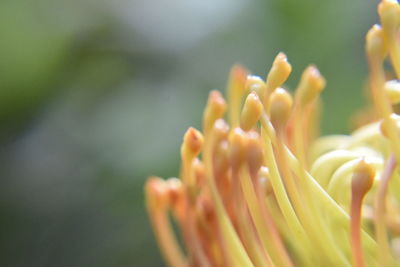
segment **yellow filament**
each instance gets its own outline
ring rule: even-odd
[[[167,211],[164,203],[160,203],[156,198],[157,198],[156,192],[152,190],[151,185],[155,178],[150,178],[146,185],[146,190],[145,192],[146,196],[147,210],[151,220],[158,244],[163,255],[167,262],[170,266],[183,267],[187,267],[187,262],[186,258],[180,248],[173,232],[170,222],[168,218]]]
[[[373,184],[376,173],[375,168],[369,163],[363,159],[360,159],[354,168],[354,171],[351,180],[351,205],[350,212],[351,216],[350,223],[350,233],[352,253],[353,265],[357,267],[364,267],[364,252],[362,248],[361,233],[362,225],[361,227],[362,215],[362,205],[364,197],[371,188]]]
[[[400,22],[400,8],[399,3],[395,0],[383,0],[379,5],[378,9],[381,20],[384,33],[385,39],[388,45],[389,53],[391,60],[391,62],[397,75],[397,78],[400,78],[400,45],[398,41],[399,28]]]
[[[388,266],[391,259],[390,252],[390,246],[388,242],[387,232],[386,228],[385,205],[386,196],[388,188],[389,181],[393,174],[396,164],[395,158],[392,154],[387,161],[384,171],[381,177],[379,185],[375,202],[375,212],[374,216],[376,236],[378,247],[379,260],[382,266]]]
[[[258,203],[255,190],[254,190],[252,182],[247,170],[244,169],[240,178],[243,190],[244,195],[254,222],[258,233],[263,245],[270,254],[273,261],[277,266],[293,266],[288,256],[281,243],[280,243],[272,236],[271,229],[267,229],[265,224],[268,223],[263,215],[263,211]]]
[[[368,32],[367,39],[367,43],[366,48],[370,70],[370,85],[376,109],[379,114],[387,124],[388,132],[388,137],[392,144],[397,161],[400,161],[400,138],[395,123],[391,118],[393,111],[390,103],[385,94],[384,88],[385,80],[383,68],[382,64],[386,53],[386,49],[383,37],[382,29],[376,25]]]
[[[349,262],[338,248],[335,243],[331,240],[327,234],[330,231],[317,231],[322,228],[323,223],[318,222],[322,219],[318,216],[318,212],[315,207],[315,202],[310,191],[308,186],[305,181],[304,172],[305,172],[304,168],[301,168],[302,171],[296,173],[298,181],[297,185],[287,163],[288,161],[284,146],[281,141],[283,138],[279,138],[277,144],[277,160],[282,163],[277,166],[281,166],[281,170],[289,196],[290,196],[296,212],[297,213],[304,228],[307,232],[311,240],[317,244],[325,254],[323,254],[329,257],[324,260],[330,260],[331,263],[339,262],[343,266],[349,266]]]
[[[247,211],[243,194],[242,189],[240,186],[240,177],[239,179],[240,168],[236,168],[232,170],[232,179],[235,184],[235,192],[234,190],[235,200],[234,198],[236,208],[238,225],[238,231],[245,244],[246,248],[248,248],[248,252],[255,266],[274,266],[269,254],[265,249],[264,246],[260,246],[260,241],[259,243],[258,237],[252,227],[253,222],[251,220],[247,215]]]
[[[301,165],[295,156],[291,152],[288,148],[285,148],[289,160],[289,164],[295,173],[305,173],[304,179],[305,185],[309,187],[311,193],[315,198],[319,200],[321,206],[326,212],[330,214],[332,220],[338,223],[343,227],[347,227],[349,220],[349,216],[346,211],[335,202],[329,195],[308,172],[304,172],[304,169],[302,169]],[[363,238],[365,242],[365,248],[368,252],[368,256],[373,260],[377,247],[376,242],[372,239],[370,235],[364,231],[362,231]]]
[[[232,128],[239,126],[240,109],[242,98],[245,91],[246,84],[246,80],[248,75],[247,70],[243,67],[239,65],[235,65],[231,70],[229,78],[227,90],[228,98],[228,107],[229,105],[228,114],[229,123]]]
[[[262,135],[264,147],[265,159],[265,164],[268,168],[270,172],[270,179],[273,190],[279,207],[288,225],[290,225],[289,229],[293,242],[301,242],[304,250],[303,251],[307,253],[314,253],[309,242],[309,239],[295,212],[287,194],[283,182],[282,178],[278,170],[278,168],[273,151],[271,140],[268,136],[265,131],[262,131]],[[307,256],[309,255],[304,255],[305,258],[311,258]]]
[[[210,133],[209,141],[205,143],[204,158],[205,165],[206,165],[208,185],[211,191],[211,193],[216,209],[216,213],[220,227],[221,232],[223,241],[232,258],[231,260],[233,265],[238,267],[243,266],[245,267],[253,265],[231,222],[222,201],[217,189],[214,178],[212,162],[212,148],[215,144],[215,140],[214,131]]]

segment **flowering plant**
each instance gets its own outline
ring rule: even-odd
[[[400,7],[398,1],[384,0],[378,6],[381,24],[372,27],[366,38],[366,51],[370,72],[369,85],[373,101],[372,112],[366,113],[363,124],[350,135],[339,135],[318,137],[318,125],[320,105],[320,94],[326,82],[315,66],[311,65],[305,69],[293,97],[283,86],[291,71],[291,66],[283,52],[277,55],[265,80],[251,75],[242,66],[234,66],[231,71],[227,88],[227,102],[218,91],[211,91],[203,117],[202,132],[190,127],[184,136],[181,151],[182,164],[180,178],[161,179],[156,177],[150,177],[145,186],[148,210],[160,248],[168,264],[173,266],[392,266],[400,264],[400,175],[397,170],[400,159],[400,118],[394,111],[395,105],[400,102],[400,84],[398,80],[387,80],[384,67],[387,56],[398,79],[400,75]],[[179,227],[185,252],[181,248],[172,229],[169,213]],[[223,118],[227,111],[227,123]]]

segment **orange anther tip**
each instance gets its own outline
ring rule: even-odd
[[[184,144],[187,149],[189,149],[189,151],[195,155],[196,155],[200,152],[204,142],[204,140],[203,136],[200,131],[199,131],[192,127],[190,127],[186,132],[184,136]]]
[[[166,185],[168,189],[169,203],[170,201],[171,205],[175,205],[181,198],[183,194],[183,188],[181,180],[177,178],[170,178],[166,181]]]
[[[158,177],[153,176],[148,179],[145,186],[146,193],[149,205],[154,208],[158,208],[163,209],[167,207],[169,203],[167,186],[166,187],[166,182],[162,179]]]
[[[364,195],[369,191],[373,184],[376,171],[374,167],[364,159],[361,159],[354,169],[354,171],[352,179],[352,190],[353,194],[360,194],[360,197]]]
[[[239,64],[235,64],[231,69],[231,73],[233,77],[239,81],[241,81],[245,82],[248,75],[248,73],[247,69],[243,66]]]
[[[225,100],[220,91],[216,90],[212,90],[209,94],[209,104],[223,106],[227,105],[226,104]]]

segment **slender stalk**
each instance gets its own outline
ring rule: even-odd
[[[376,237],[378,246],[379,258],[380,262],[383,266],[387,266],[391,258],[390,253],[390,248],[387,235],[386,222],[385,209],[386,197],[388,189],[389,181],[392,176],[397,164],[395,158],[393,154],[391,154],[388,159],[385,166],[384,171],[381,177],[376,196],[375,203],[375,211],[374,218]]]

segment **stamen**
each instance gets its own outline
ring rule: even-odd
[[[192,198],[194,197],[195,178],[192,171],[193,160],[197,157],[201,150],[204,142],[203,135],[197,130],[191,127],[187,131],[184,136],[184,140],[181,147],[181,151],[182,169],[181,176],[189,190],[189,197]]]
[[[375,175],[375,169],[362,159],[355,168],[354,173],[352,179],[352,194],[350,215],[351,217],[350,221],[351,223],[350,229],[351,243],[353,262],[354,266],[359,267],[364,267],[364,259],[361,241],[361,225],[362,201],[366,194],[370,189],[372,187]]]
[[[207,105],[204,111],[203,118],[203,132],[206,137],[212,128],[216,120],[222,118],[225,112],[226,108],[226,104],[224,99],[219,91],[215,90],[214,90],[210,92],[208,99]]]
[[[239,65],[236,65],[231,68],[228,84],[227,90],[228,96],[228,103],[229,107],[228,114],[229,124],[233,127],[237,127],[239,124],[240,109],[242,98],[245,92],[246,87],[246,83],[248,72],[244,67]]]
[[[287,57],[284,53],[280,52],[276,57],[268,74],[266,80],[266,85],[265,90],[261,95],[263,98],[263,102],[266,108],[269,101],[269,97],[272,92],[277,88],[281,86],[286,81],[290,74],[292,70],[291,64],[287,61]]]
[[[227,140],[224,140],[218,143],[214,149],[213,158],[214,173],[215,175],[217,187],[223,199],[223,200],[227,201],[230,194],[231,194],[230,185],[231,182],[228,176],[229,166],[230,168],[229,161],[229,144]]]
[[[166,186],[168,189],[168,197],[170,205],[170,209],[171,209],[175,217],[182,224],[184,223],[185,207],[186,204],[184,187],[180,179],[176,178],[169,178],[166,182]]]
[[[335,170],[343,164],[358,157],[357,153],[346,150],[335,150],[325,154],[321,156],[316,160],[312,166],[310,173],[319,183],[323,188],[327,188],[331,177]]]
[[[183,267],[187,267],[187,261],[183,253],[179,247],[178,243],[175,237],[167,215],[168,201],[167,189],[164,181],[156,177],[150,177],[146,184],[145,189],[147,208],[160,249],[167,262],[172,266]]]
[[[398,263],[400,226],[400,179],[394,179],[389,183],[391,176],[399,176],[395,169],[400,158],[400,117],[394,113],[400,103],[400,82],[396,80],[386,81],[384,61],[388,53],[398,78],[400,73],[400,7],[398,2],[393,0],[382,0],[379,10],[383,28],[376,25],[367,33],[366,48],[370,73],[369,83],[374,104],[368,116],[368,123],[347,136],[331,136],[315,141],[319,126],[320,94],[325,86],[325,81],[315,66],[309,66],[303,73],[293,98],[282,86],[292,70],[284,53],[277,54],[265,82],[259,77],[250,75],[242,66],[233,66],[228,83],[228,118],[231,127],[222,119],[227,106],[223,97],[218,91],[211,91],[203,116],[203,134],[193,128],[187,130],[181,148],[182,165],[180,179],[172,178],[165,181],[151,176],[145,186],[148,212],[159,246],[167,264],[174,266],[231,266],[235,267],[294,266],[351,266],[364,267],[364,262],[372,266],[391,266]],[[171,218],[178,224],[186,250],[186,255],[182,252],[171,225]],[[362,230],[362,218],[371,225],[373,218],[375,232]],[[375,179],[380,182],[376,189],[370,191],[364,205],[364,198],[371,188]],[[363,208],[367,215],[362,216]],[[351,191],[349,185],[351,176]]]
[[[230,266],[231,262],[228,250],[221,234],[221,230],[218,223],[215,207],[212,200],[209,190],[207,188],[203,188],[205,189],[197,199],[196,206],[197,227],[202,244],[202,246],[212,266]]]
[[[325,80],[315,66],[312,65],[307,67],[303,73],[299,84],[295,94],[295,105],[292,117],[289,123],[289,128],[293,133],[293,137],[292,144],[294,153],[306,170],[307,168],[307,161],[305,149],[308,142],[307,134],[304,132],[310,128],[317,128],[312,124],[312,118],[308,111],[314,109],[316,104],[316,100],[325,86]]]
[[[259,77],[254,75],[250,75],[247,77],[246,84],[246,92],[256,92],[258,96],[262,99],[263,99],[263,95],[266,89],[266,85],[264,81]]]
[[[293,102],[291,95],[287,91],[282,88],[277,88],[271,95],[269,103],[269,113],[271,117],[271,122],[274,127],[279,135],[284,133],[286,126],[291,114]]]
[[[261,115],[263,110],[263,106],[259,98],[255,92],[251,92],[247,97],[241,114],[240,126],[244,131],[248,131],[252,129],[255,125]]]
[[[304,71],[301,77],[301,79],[295,94],[296,104],[300,106],[300,107],[304,107],[315,100],[320,94],[324,88],[326,84],[325,79],[321,75],[317,68],[313,65],[309,65]]]
[[[314,196],[318,201],[322,209],[326,212],[330,214],[332,222],[334,222],[344,227],[348,227],[349,219],[348,213],[334,200],[329,195],[308,172],[305,172],[297,158],[293,154],[286,146],[285,150],[288,158],[289,166],[293,169],[295,174],[300,176],[304,175],[302,184],[308,188],[309,194]],[[375,242],[367,232],[363,231],[362,230],[362,234],[365,241],[365,245],[369,255],[372,259],[377,247]],[[321,231],[324,232],[325,230]]]
[[[298,240],[307,240],[305,232],[295,212],[293,207],[290,202],[289,197],[286,191],[284,186],[282,177],[279,171],[275,156],[273,150],[272,143],[276,143],[276,138],[274,130],[269,120],[267,115],[264,113],[261,120],[262,128],[262,133],[263,143],[265,155],[265,160],[264,164],[268,167],[270,175],[272,187],[275,195],[277,199],[278,204],[284,216],[286,221],[291,225],[291,229],[289,229],[293,231],[294,238]]]
[[[206,147],[205,156],[204,160],[206,165],[207,175],[208,184],[210,188],[212,197],[215,204],[217,217],[221,231],[222,237],[224,244],[233,257],[232,262],[233,266],[252,266],[251,261],[242,244],[229,218],[225,208],[216,187],[213,173],[212,158],[209,156],[212,155],[212,148],[213,148],[221,130],[221,127],[226,129],[226,126],[221,123],[217,121],[213,129],[210,134],[210,140]]]
[[[257,175],[263,163],[263,153],[259,135],[255,132],[251,132],[247,135],[246,156],[248,171],[244,170],[241,179],[243,189],[250,212],[262,242],[274,262],[279,266],[293,266],[293,265],[282,242],[281,238],[274,223],[273,219],[266,206],[264,196],[260,186],[256,184],[257,180]]]
[[[400,6],[397,0],[383,0],[378,6],[378,12],[380,16],[383,30],[384,32],[385,40],[388,45],[389,52],[392,64],[397,74],[397,78],[400,78],[400,44],[398,40],[399,29],[400,21]]]
[[[354,168],[355,168],[359,165],[360,159],[356,158],[347,162],[342,165],[335,171],[331,177],[331,179],[327,188],[327,191],[331,197],[341,204],[346,204],[343,206],[348,206],[346,201],[349,200],[345,198],[351,194],[346,195],[347,190],[345,190],[348,179],[352,172],[354,172]],[[380,169],[383,165],[383,161],[381,158],[368,156],[365,156],[361,158],[368,163],[370,167],[376,169]]]
[[[251,258],[256,265],[259,265],[261,259],[265,259],[266,262],[272,264],[272,262],[268,252],[260,245],[257,234],[253,228],[253,223],[248,215],[248,211],[242,189],[240,186],[241,174],[241,170],[246,158],[245,137],[245,133],[240,128],[236,128],[231,132],[230,139],[230,154],[231,170],[233,189],[231,202],[234,211],[235,217],[233,221],[236,225],[237,230]]]
[[[400,159],[400,139],[395,124],[390,118],[390,117],[393,112],[392,108],[387,98],[386,98],[384,89],[385,81],[383,66],[383,61],[386,54],[386,45],[383,36],[383,30],[378,26],[376,25],[368,32],[367,37],[366,48],[370,70],[371,76],[370,81],[370,85],[375,106],[379,116],[387,123],[388,137],[394,148],[394,153],[398,162]]]
[[[388,266],[389,262],[391,258],[390,253],[390,246],[388,240],[386,225],[385,208],[387,191],[388,189],[389,181],[393,174],[394,170],[396,166],[396,161],[394,155],[392,154],[387,161],[382,175],[380,180],[375,201],[375,212],[374,216],[375,222],[375,229],[378,246],[380,261],[381,266]]]
[[[273,190],[272,185],[270,180],[270,176],[268,168],[264,166],[262,166],[259,171],[258,174],[258,183],[262,189],[263,194],[266,196],[268,196],[273,193]]]

